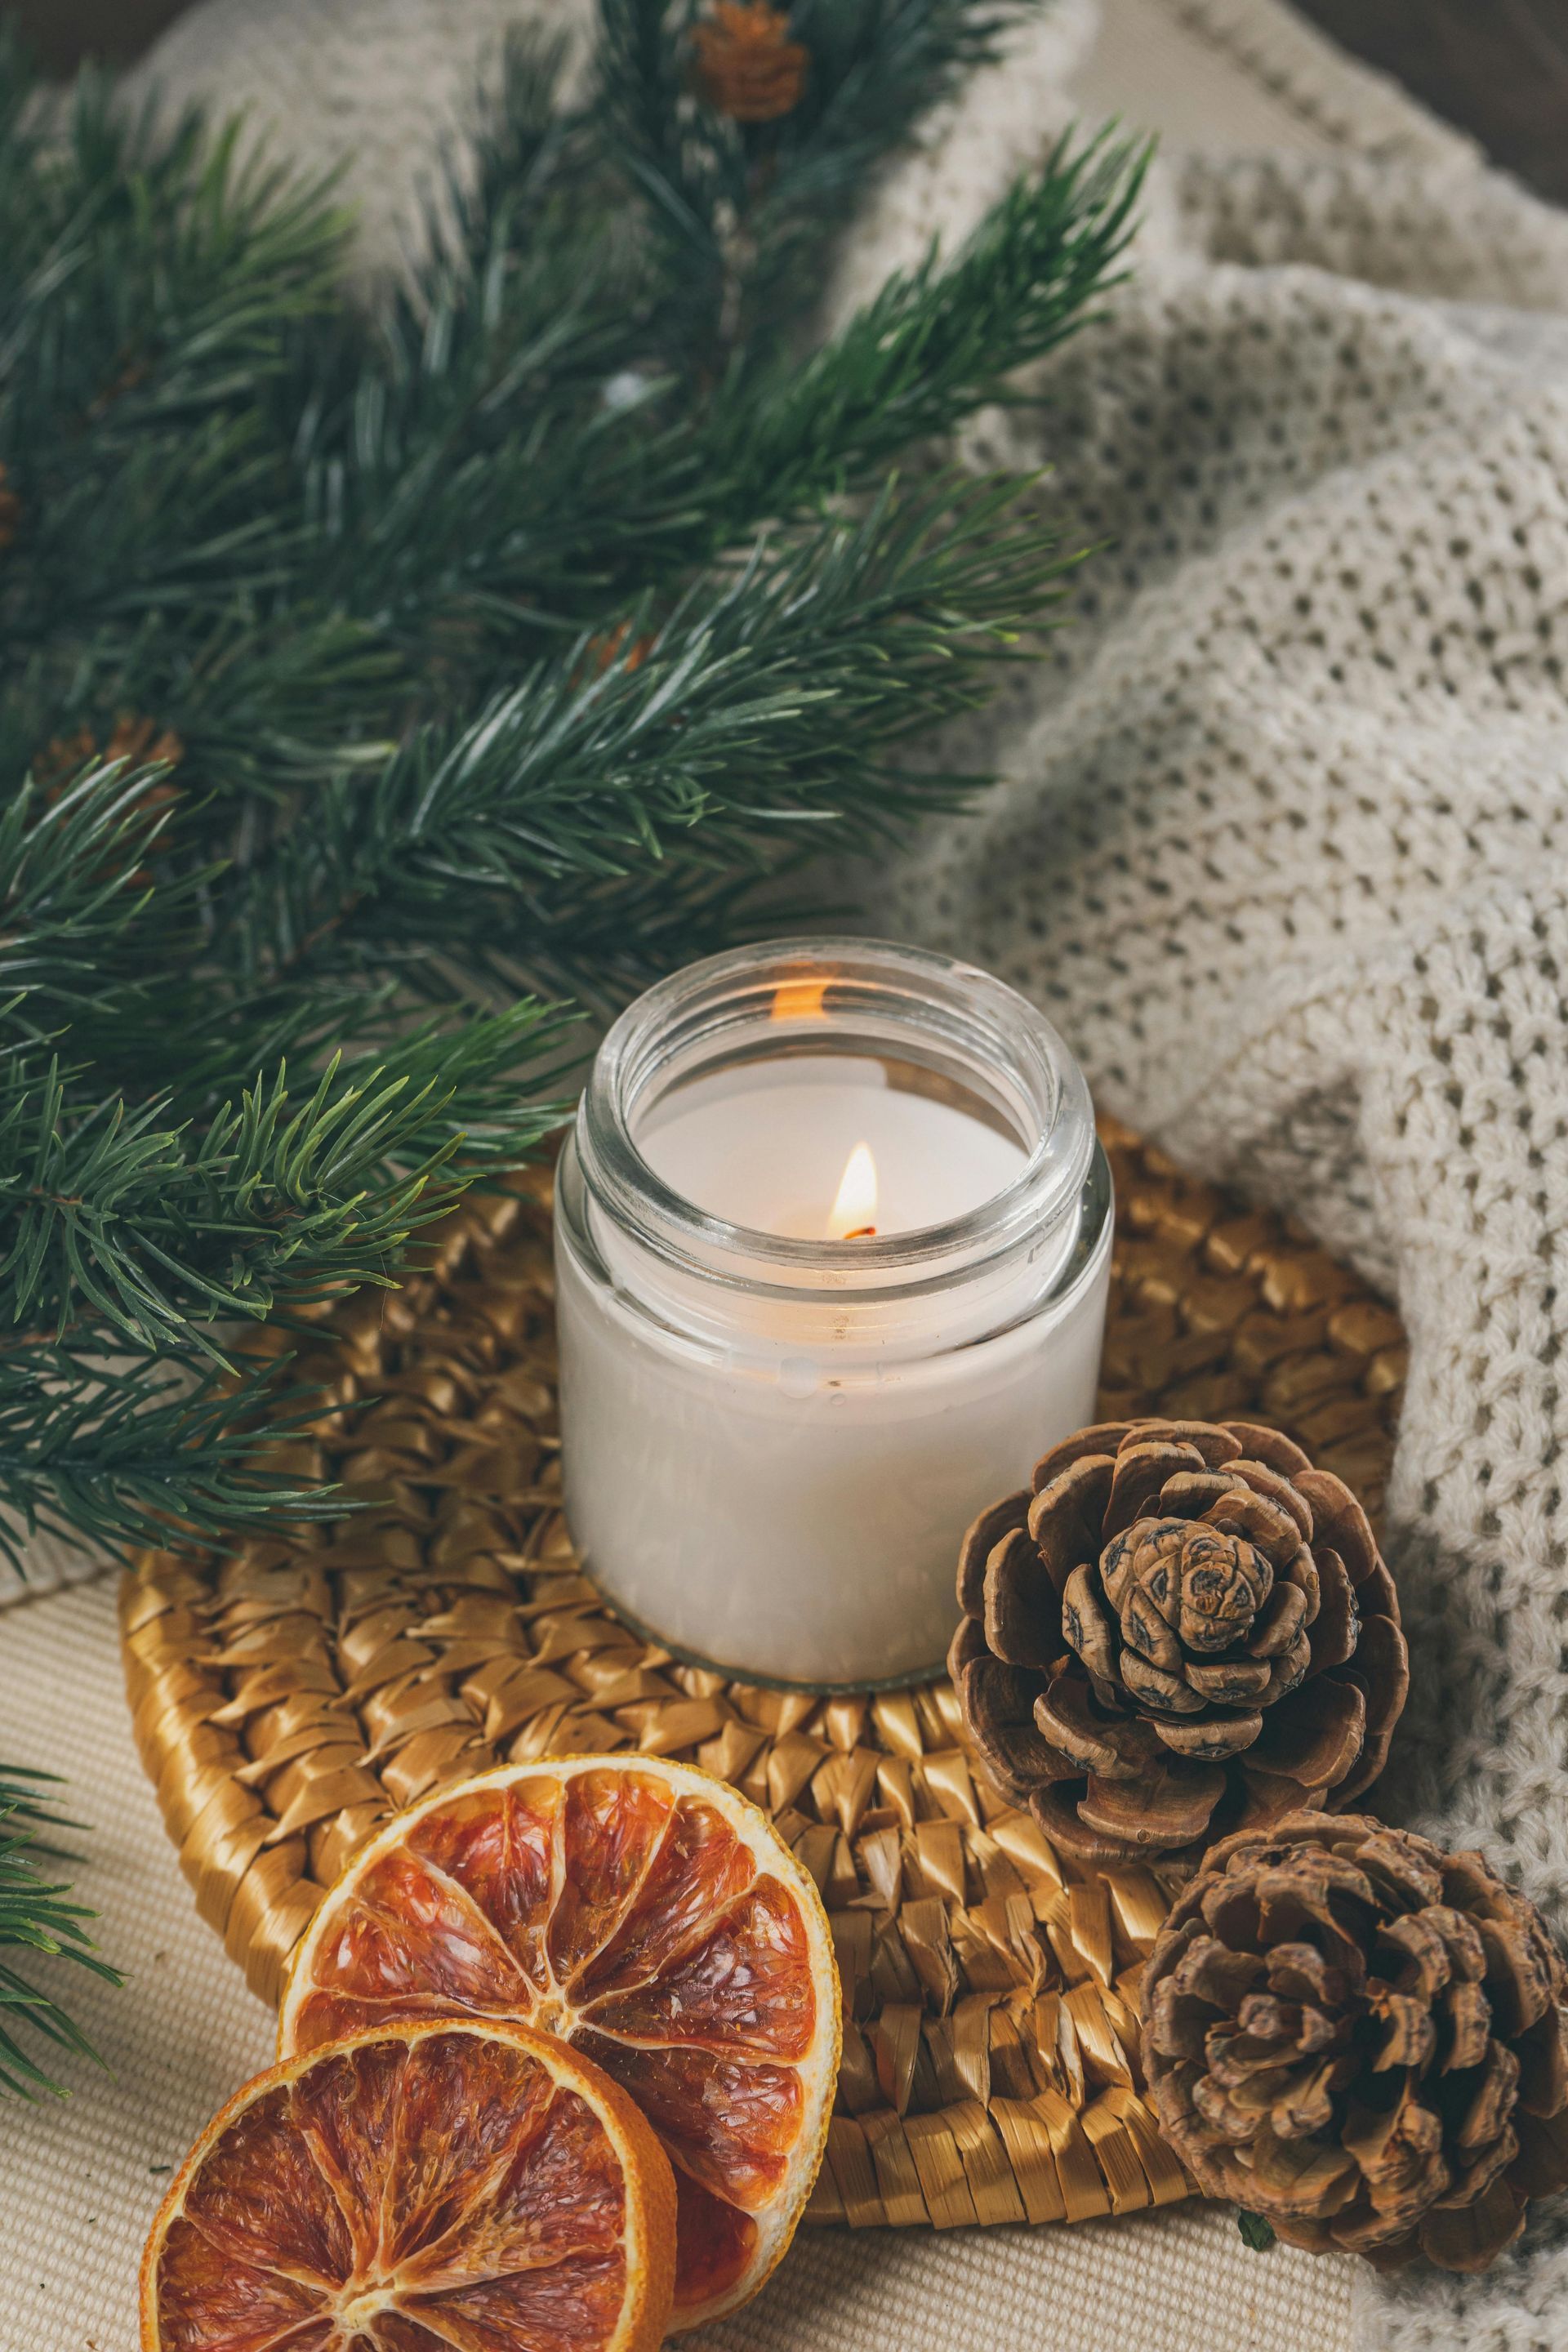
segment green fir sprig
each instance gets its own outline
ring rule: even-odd
[[[234,1328],[396,1274],[419,1233],[478,1172],[522,1160],[560,1115],[568,1003],[605,1011],[654,972],[760,921],[763,887],[812,856],[877,848],[977,781],[941,771],[929,744],[1047,621],[1078,551],[1057,541],[1026,487],[931,470],[929,446],[1090,315],[1123,256],[1142,159],[1113,142],[1058,148],[952,255],[929,255],[823,341],[807,325],[847,196],[931,102],[996,48],[1018,8],[964,0],[801,0],[790,26],[810,58],[799,105],[776,123],[733,123],[694,94],[688,0],[604,0],[597,55],[563,102],[564,45],[534,36],[513,41],[407,282],[365,310],[343,300],[347,223],[329,187],[293,181],[228,128],[124,113],[109,85],[84,79],[63,124],[45,125],[14,43],[0,77],[0,1546],[47,1522],[115,1539],[213,1530],[313,1502],[265,1475],[264,1376],[234,1371]]]
[[[65,1961],[117,1986],[123,1980],[119,1972],[100,1957],[83,1924],[96,1915],[68,1899],[69,1886],[53,1882],[43,1866],[44,1855],[69,1859],[45,1839],[57,1829],[78,1827],[61,1816],[47,1794],[57,1777],[18,1766],[0,1766],[0,1953],[16,1950],[49,1962]],[[32,2098],[67,2094],[32,2051],[40,2040],[62,2053],[96,2060],[92,2045],[58,2000],[0,1957],[0,2093]]]
[[[510,41],[398,285],[350,297],[351,223],[331,185],[289,175],[232,126],[127,111],[110,83],[88,76],[65,110],[42,106],[16,41],[0,35],[0,1552],[19,1566],[38,1528],[115,1545],[226,1541],[262,1523],[339,1507],[268,1454],[318,1402],[244,1335],[365,1284],[390,1284],[466,1184],[523,1161],[562,1116],[584,1029],[656,972],[776,919],[780,879],[816,858],[880,849],[982,781],[944,769],[932,740],[1038,643],[1081,551],[1051,529],[1036,486],[952,471],[940,441],[1090,318],[1121,271],[1143,159],[1116,140],[1066,142],[1007,193],[961,248],[929,254],[828,333],[815,319],[840,228],[870,173],[1039,0],[795,0],[788,32],[808,60],[795,102],[773,122],[735,122],[701,94],[693,68],[699,0],[603,0],[591,58],[536,32]],[[78,1916],[13,1844],[0,1864],[64,1957],[83,1958]]]

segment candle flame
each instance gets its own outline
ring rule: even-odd
[[[775,990],[770,1016],[773,1021],[826,1019],[825,1000],[828,982],[820,980],[784,981]]]
[[[827,1237],[835,1239],[856,1239],[875,1236],[875,1220],[878,1204],[878,1179],[874,1157],[868,1144],[862,1141],[856,1146],[849,1156],[827,1223]]]

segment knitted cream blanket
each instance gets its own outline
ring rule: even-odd
[[[1480,168],[1462,142],[1389,104],[1365,118],[1341,111],[1333,154],[1169,159],[1155,180],[1131,287],[1042,377],[1051,406],[978,422],[965,446],[976,464],[1058,464],[1051,502],[1114,550],[1092,563],[1057,662],[988,714],[979,748],[1004,780],[976,816],[942,826],[878,896],[879,924],[977,960],[1041,1002],[1078,1048],[1101,1101],[1155,1131],[1181,1161],[1290,1206],[1397,1298],[1412,1349],[1390,1508],[1389,1549],[1411,1634],[1413,1694],[1380,1802],[1451,1843],[1485,1845],[1568,1931],[1568,1513],[1563,1487],[1568,1404],[1559,1361],[1568,1320],[1568,331],[1525,314],[1568,311],[1568,221]],[[901,173],[860,233],[843,292],[858,297],[936,229],[957,233],[1060,119],[1060,98],[1027,70],[994,73],[971,92],[942,148]],[[1461,2285],[1419,2272],[1387,2291],[1363,2282],[1360,2340],[1399,2352],[1436,2345],[1513,2351],[1568,2344],[1568,2218],[1559,2206],[1484,2280]],[[1183,14],[1236,30],[1262,14],[1189,1]],[[1330,94],[1305,74],[1297,102],[1322,121]]]
[[[1050,664],[1012,686],[963,748],[1005,778],[978,814],[942,828],[866,894],[874,921],[982,961],[1042,1001],[1079,1050],[1101,1101],[1157,1132],[1184,1161],[1289,1205],[1397,1297],[1413,1345],[1389,1544],[1412,1632],[1415,1685],[1386,1805],[1454,1842],[1485,1844],[1568,1931],[1568,1725],[1559,1371],[1568,1188],[1568,223],[1483,169],[1468,145],[1331,51],[1276,0],[1059,0],[891,173],[852,241],[835,301],[851,303],[937,235],[951,243],[1079,107],[1106,99],[1176,130],[1152,183],[1132,284],[1044,373],[1050,406],[979,420],[963,448],[974,464],[1057,465],[1047,502],[1079,534],[1103,540]],[[1343,2342],[1349,2264],[1244,2253],[1220,2214],[1078,2231],[805,2242],[763,2304],[720,2332],[732,2352],[1100,2344],[1325,2350]],[[26,2347],[129,2342],[122,2252],[49,2262],[78,2236],[83,2173],[115,2247],[144,2227],[146,2128],[189,2135],[215,2074],[265,2037],[157,1848],[118,1723],[92,1721],[65,1761],[79,1781],[96,1768],[122,1886],[108,1940],[160,1947],[100,2030],[120,2036],[115,2116],[79,2099],[82,2174],[68,2175],[68,2119],[10,2137],[10,2210],[56,2217],[28,2238],[6,2298]],[[210,0],[162,43],[153,68],[175,89],[257,101],[278,135],[311,161],[347,152],[371,266],[396,258],[408,194],[489,37],[529,0]],[[1568,2220],[1556,2212],[1482,2282],[1354,2280],[1354,2334],[1364,2352],[1543,2352],[1568,2340]],[[11,1618],[0,1675],[12,1727],[61,1737],[45,1689],[58,1643],[75,1642],[74,1684],[114,1672],[107,1619],[92,1591],[43,1601]],[[123,2041],[166,1999],[163,2042]]]

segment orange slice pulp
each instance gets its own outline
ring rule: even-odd
[[[573,2043],[629,2093],[657,2131],[675,2167],[679,2208],[674,2327],[694,2327],[749,2298],[784,2253],[805,2207],[825,2147],[839,2054],[838,1988],[826,1916],[816,1889],[763,1813],[732,1789],[692,1767],[645,1757],[605,1756],[510,1767],[446,1789],[391,1821],[354,1858],[316,1914],[291,1960],[279,2028],[284,2055],[391,2019],[451,2014],[515,2017]]]
[[[400,2024],[353,2036],[275,2066],[242,2089],[208,2126],[174,2180],[152,2228],[142,2271],[142,2352],[657,2352],[668,2322],[673,2286],[674,2179],[656,2136],[626,2095],[576,2052],[510,2022],[451,2020]]]

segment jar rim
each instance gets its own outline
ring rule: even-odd
[[[1089,1087],[1057,1029],[1019,992],[976,967],[924,949],[868,937],[817,935],[760,942],[700,961],[655,984],[617,1018],[602,1043],[576,1116],[577,1155],[589,1192],[616,1225],[669,1263],[721,1279],[744,1264],[752,1279],[845,1297],[928,1279],[942,1264],[975,1272],[1021,1250],[1031,1250],[1078,1205],[1097,1144]],[[824,1018],[836,1023],[839,1039],[879,1037],[933,1064],[942,1056],[984,1083],[1032,1133],[1016,1134],[1026,1156],[1017,1176],[972,1210],[937,1223],[855,1240],[804,1239],[728,1221],[686,1199],[655,1171],[636,1141],[637,1118],[660,1080],[689,1074],[738,1043],[797,1052]],[[798,991],[799,1015],[778,1011]],[[841,1001],[827,1011],[828,991]]]

